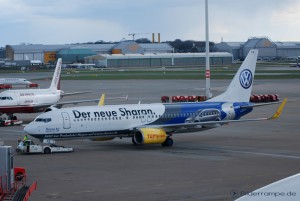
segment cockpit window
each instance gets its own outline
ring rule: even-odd
[[[49,118],[36,118],[35,122],[42,122],[47,123],[51,121],[53,119]]]
[[[12,97],[0,97],[0,100],[13,100]]]

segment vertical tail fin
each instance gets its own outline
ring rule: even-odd
[[[258,54],[258,50],[254,49],[250,50],[246,58],[237,72],[234,77],[226,91],[220,95],[208,100],[208,102],[249,102],[249,101],[251,94],[253,84],[256,65],[257,58]]]
[[[50,87],[50,89],[55,90],[59,90],[60,88],[60,76],[61,72],[62,60],[60,57],[57,61],[56,67],[54,73]]]

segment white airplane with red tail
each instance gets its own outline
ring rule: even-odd
[[[6,114],[12,118],[10,119],[16,119],[16,117],[12,115],[15,113],[31,113],[42,112],[49,107],[60,107],[64,104],[78,103],[81,101],[76,101],[56,104],[63,96],[79,94],[86,93],[90,92],[84,92],[64,93],[60,88],[60,78],[62,62],[61,57],[57,62],[57,63],[51,83],[50,87],[46,89],[29,89],[11,90],[7,90],[0,93],[0,115]],[[81,102],[86,102],[85,100]]]

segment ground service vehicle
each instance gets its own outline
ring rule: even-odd
[[[16,149],[17,152],[20,153],[28,154],[33,153],[42,153],[47,154],[56,153],[69,152],[73,152],[73,148],[69,147],[59,146],[54,144],[46,145],[42,145],[36,144],[31,140],[27,140],[23,141],[20,141]]]

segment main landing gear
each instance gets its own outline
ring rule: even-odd
[[[166,140],[162,143],[160,144],[164,147],[171,147],[173,144],[173,139],[169,136],[167,136]],[[135,140],[133,136],[132,138],[132,142],[134,145],[138,145],[138,144]]]
[[[173,144],[173,139],[169,136],[168,136],[165,141],[165,142],[162,143],[162,146],[165,147],[171,147]]]

